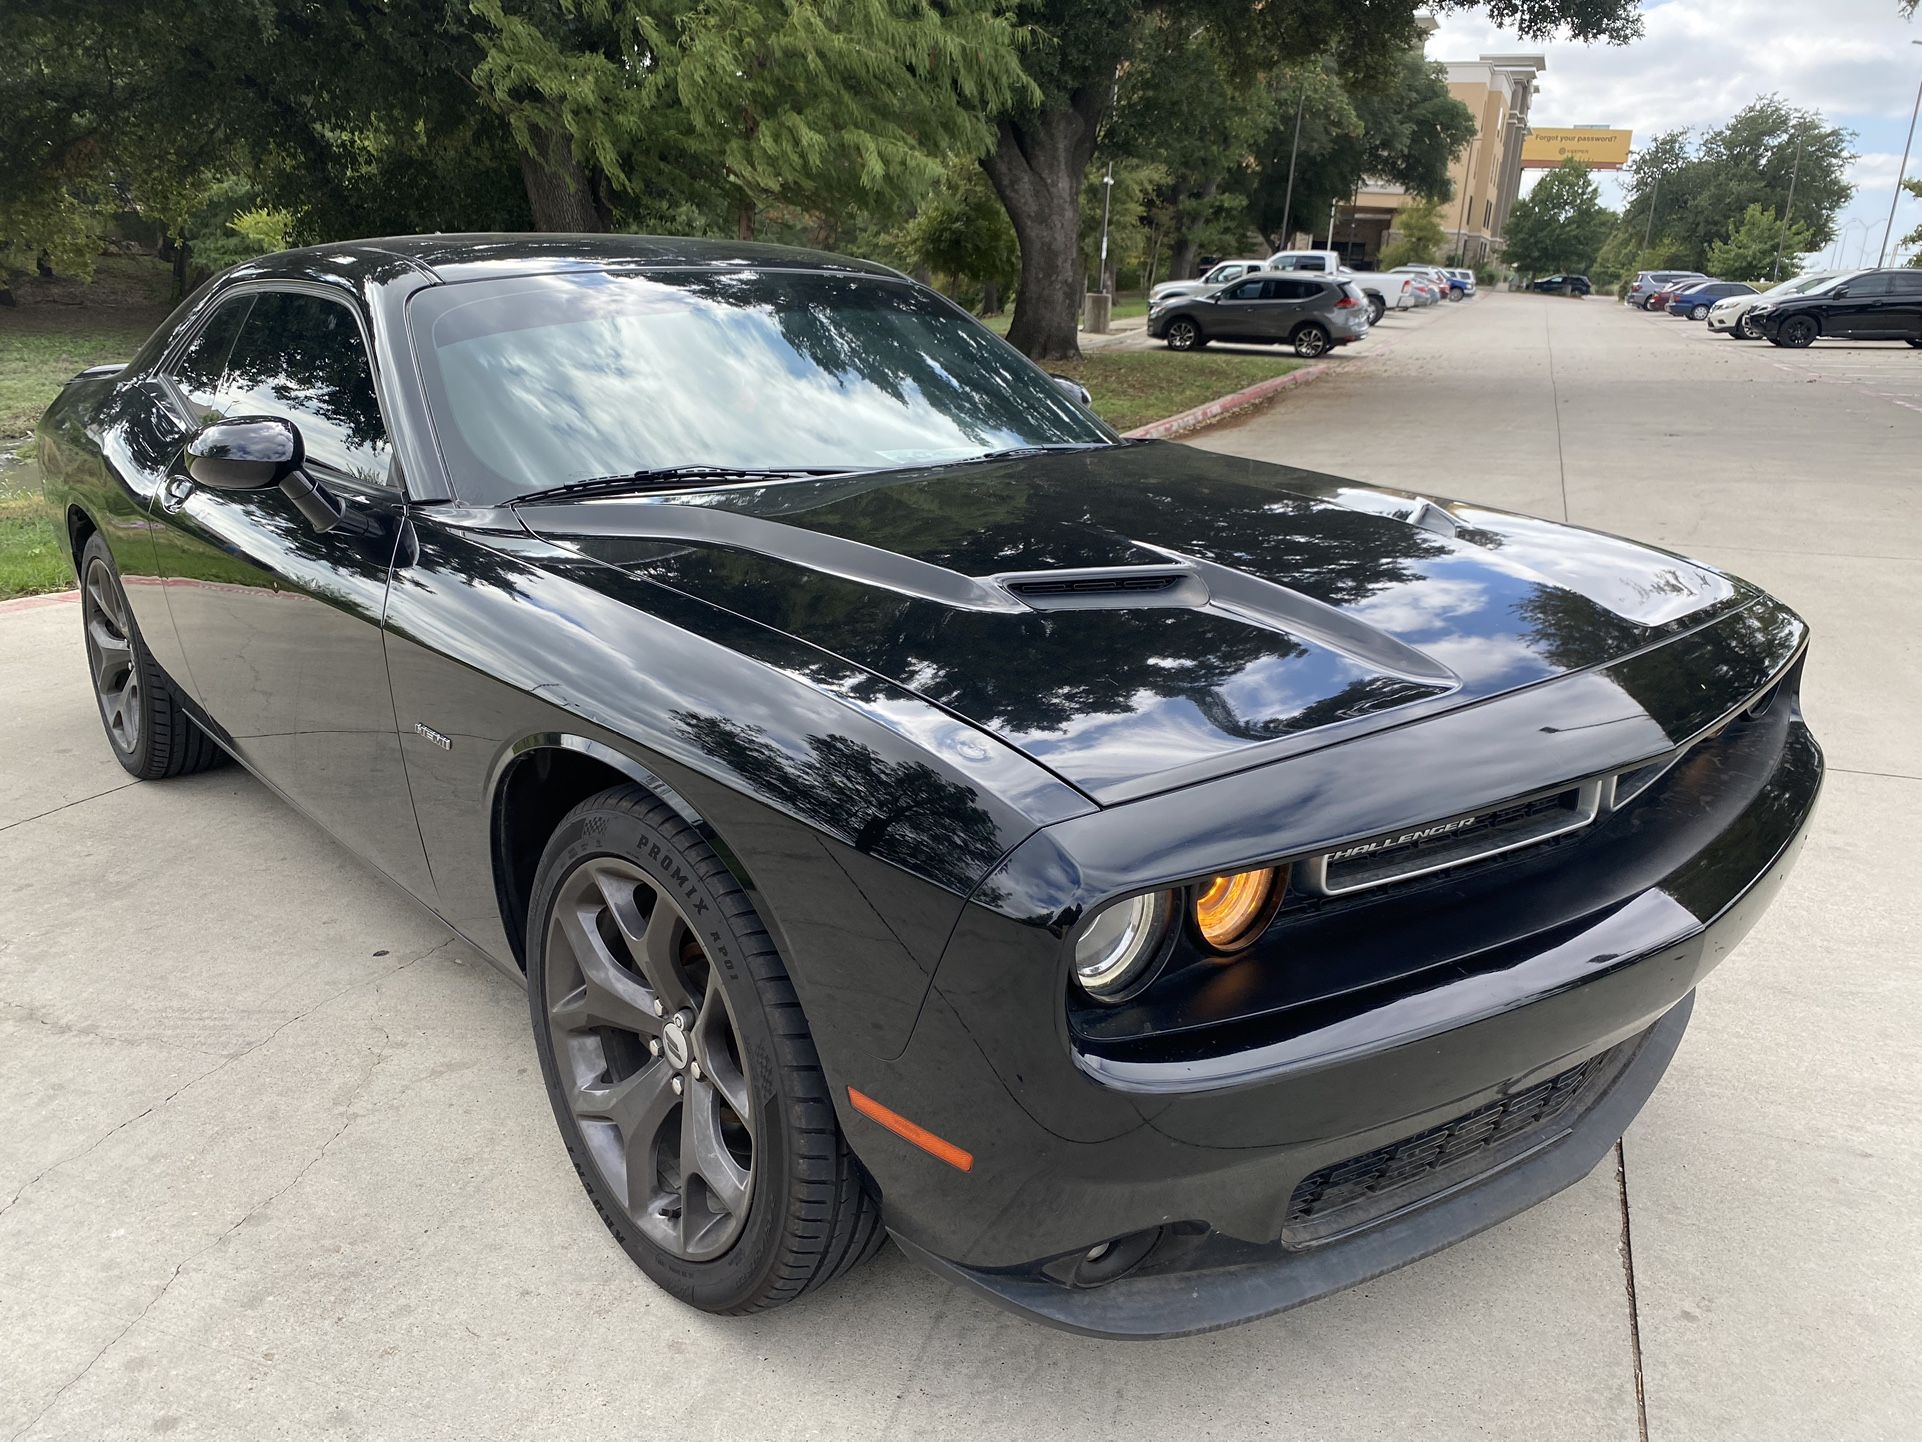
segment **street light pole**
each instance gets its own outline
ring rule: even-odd
[[[1295,183],[1297,159],[1305,105],[1306,89],[1304,85],[1298,98],[1297,114],[1295,118],[1287,184],[1285,193],[1283,225],[1281,231],[1282,243],[1285,248],[1290,244],[1292,208],[1292,196]]]
[[[1922,81],[1919,81],[1909,129],[1900,166],[1898,170],[1882,247],[1878,252],[1878,265],[1882,261],[1887,251],[1897,208],[1903,189],[1902,182],[1905,175],[1910,151],[1912,146],[1918,113],[1922,113]],[[1922,40],[1913,40],[1911,44],[1922,45]]]
[[[1113,175],[1113,162],[1109,160],[1103,180],[1104,190],[1104,199],[1100,247],[1099,270],[1100,288],[1103,293],[1111,293],[1112,287],[1109,281],[1108,260],[1110,204],[1114,182]]]
[[[1652,186],[1650,203],[1643,248],[1644,253],[1648,252],[1652,239],[1652,231],[1656,208],[1659,198],[1660,172],[1656,172]]]
[[[1799,163],[1803,146],[1803,136],[1798,133],[1796,151],[1791,176],[1791,182],[1781,224],[1778,230],[1778,242],[1771,280],[1779,282],[1782,253],[1788,227],[1792,222],[1792,208],[1799,171]]]

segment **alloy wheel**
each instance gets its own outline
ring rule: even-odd
[[[1169,348],[1180,351],[1192,349],[1198,338],[1198,328],[1190,321],[1178,319],[1171,324],[1167,333],[1167,343]]]
[[[1321,356],[1328,347],[1328,337],[1319,327],[1311,325],[1303,328],[1295,337],[1294,346],[1297,355],[1302,358],[1311,359]]]
[[[133,651],[132,632],[125,597],[110,567],[97,557],[89,564],[82,594],[83,619],[90,672],[101,714],[114,745],[124,753],[132,754],[140,746],[143,709],[139,671]]]
[[[664,1250],[687,1261],[709,1261],[723,1254],[742,1234],[754,1192],[756,1141],[746,1056],[725,992],[688,920],[673,898],[640,868],[619,858],[603,856],[581,862],[560,886],[548,926],[544,998],[562,1089],[596,1165],[635,1229]]]

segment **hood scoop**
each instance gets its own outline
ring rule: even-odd
[[[1034,610],[1107,609],[1136,609],[1160,606],[1194,608],[1206,605],[1210,599],[1209,588],[1191,568],[1123,567],[1115,568],[1060,569],[1048,571],[1000,574],[990,579]]]

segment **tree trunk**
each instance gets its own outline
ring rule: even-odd
[[[998,315],[1003,310],[999,282],[990,278],[982,281],[980,308],[980,314],[984,316]]]
[[[181,237],[174,243],[172,261],[172,297],[176,302],[184,299],[188,293],[189,269],[191,246],[185,238]]]
[[[532,131],[538,154],[523,151],[520,156],[521,173],[537,230],[553,232],[605,232],[608,228],[608,218],[599,202],[591,178],[573,154],[570,138],[564,129],[542,127]]]
[[[752,204],[744,203],[737,210],[737,232],[736,239],[742,242],[749,242],[754,239],[755,219],[755,210]]]
[[[1075,91],[1067,108],[1050,109],[998,122],[997,145],[980,161],[1014,225],[1023,267],[1008,341],[1035,360],[1078,359],[1077,320],[1081,302],[1082,270],[1079,251],[1080,192],[1111,90],[1106,82]]]
[[[1198,243],[1192,234],[1184,232],[1177,240],[1171,255],[1170,278],[1178,280],[1185,280],[1194,278],[1198,253]]]

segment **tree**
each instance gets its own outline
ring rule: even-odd
[[[947,280],[950,294],[964,286],[978,291],[980,314],[993,314],[1002,310],[1002,298],[1012,287],[1019,272],[1019,257],[1012,229],[1003,210],[975,161],[970,159],[953,164],[936,188],[921,205],[905,229],[902,243],[913,263]]]
[[[995,143],[981,161],[1013,221],[1022,254],[1022,287],[1008,338],[1030,356],[1045,359],[1078,355],[1075,326],[1081,280],[1077,239],[1080,192],[1118,84],[1145,44],[1152,24],[1165,24],[1182,36],[1218,27],[1230,38],[1222,47],[1233,83],[1249,84],[1286,63],[1325,54],[1360,88],[1389,74],[1421,38],[1415,24],[1416,0],[1356,6],[1349,0],[1300,0],[1278,5],[1231,0],[1162,0],[1144,7],[1115,0],[1020,0],[1017,14],[1035,37],[1021,57],[1035,96],[1014,101],[995,115]],[[1536,39],[1566,28],[1576,40],[1626,41],[1641,31],[1633,0],[1493,0],[1481,8],[1491,23]],[[1444,0],[1439,9],[1467,8],[1470,0]]]
[[[1800,255],[1814,248],[1810,228],[1800,222],[1784,220],[1757,204],[1751,204],[1730,228],[1727,238],[1710,244],[1707,255],[1706,273],[1728,280],[1774,282],[1780,265],[1785,263],[1793,274]]]
[[[1707,131],[1692,151],[1686,131],[1663,132],[1646,145],[1627,170],[1628,194],[1623,220],[1638,236],[1650,234],[1657,239],[1667,236],[1677,251],[1677,263],[1694,268],[1709,267],[1709,247],[1725,239],[1753,204],[1772,216],[1784,217],[1793,187],[1794,214],[1785,218],[1806,226],[1808,248],[1821,248],[1833,238],[1834,218],[1854,190],[1846,175],[1854,133],[1826,123],[1820,112],[1794,109],[1772,95],[1756,99],[1721,126]]]
[[[1543,177],[1528,194],[1515,201],[1507,224],[1504,260],[1523,275],[1540,275],[1561,272],[1586,273],[1593,264],[1619,217],[1601,205],[1599,193],[1587,167],[1571,158]]]
[[[1922,223],[1901,239],[1900,245],[1915,247],[1907,263],[1913,267],[1922,267]],[[1902,188],[1918,199],[1922,199],[1922,178],[1906,178],[1901,181]]]
[[[1396,219],[1394,227],[1397,239],[1385,248],[1380,258],[1381,267],[1391,270],[1405,264],[1435,264],[1440,256],[1447,238],[1438,217],[1439,202],[1431,199],[1404,208]]]

